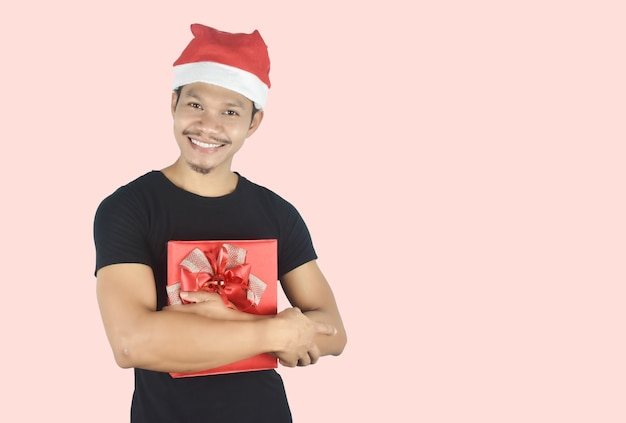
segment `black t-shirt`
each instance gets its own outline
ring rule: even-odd
[[[141,263],[151,267],[155,277],[158,311],[167,305],[166,285],[167,281],[167,241],[172,240],[215,240],[278,239],[278,271],[280,277],[299,266],[317,258],[308,230],[300,215],[292,205],[268,189],[255,184],[240,176],[235,192],[219,197],[202,197],[183,190],[176,186],[159,171],[153,171],[120,188],[102,202],[96,213],[94,225],[94,236],[96,248],[96,270],[111,264],[124,263]],[[135,388],[131,413],[133,422],[279,422],[292,421],[281,377],[273,370],[174,379],[167,373],[135,369]]]

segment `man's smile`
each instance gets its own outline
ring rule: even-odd
[[[191,138],[189,138],[192,144],[193,144],[199,147],[207,149],[212,148],[217,148],[221,147],[225,145],[225,143],[208,143],[204,142]]]

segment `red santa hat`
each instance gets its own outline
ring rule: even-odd
[[[258,109],[263,109],[267,100],[270,84],[269,76],[270,62],[266,44],[257,30],[250,34],[224,32],[199,24],[191,24],[191,30],[194,37],[179,57],[174,63],[174,89],[184,85],[196,82],[203,82],[220,86],[236,92],[252,100]]]

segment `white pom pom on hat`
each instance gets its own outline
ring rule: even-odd
[[[203,82],[223,87],[239,93],[253,101],[257,109],[262,110],[265,106],[271,84],[269,78],[270,63],[267,46],[257,30],[250,34],[225,32],[200,24],[191,24],[191,30],[194,37],[179,57],[174,63],[174,89],[184,85],[196,82]]]

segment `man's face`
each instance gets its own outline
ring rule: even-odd
[[[233,155],[242,147],[246,138],[253,134],[262,120],[263,113],[259,110],[252,119],[253,104],[249,99],[233,91],[214,85],[203,83],[193,83],[183,87],[180,93],[180,98],[174,93],[172,97],[172,112],[174,123],[174,133],[181,152],[181,157],[193,171],[203,174],[214,172],[230,172]]]

